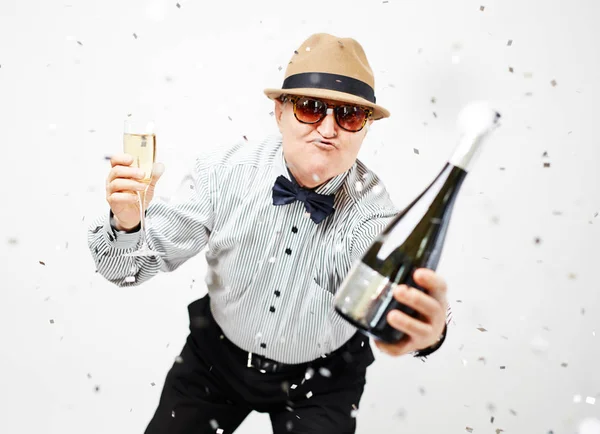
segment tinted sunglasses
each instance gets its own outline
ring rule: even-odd
[[[288,100],[292,102],[294,114],[298,121],[305,124],[316,124],[322,120],[333,111],[336,122],[342,129],[351,132],[358,132],[364,127],[367,121],[373,113],[373,109],[347,104],[337,105],[333,105],[312,97],[286,96],[282,101]]]

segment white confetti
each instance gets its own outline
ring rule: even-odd
[[[172,417],[175,418],[175,411],[172,411]]]
[[[600,434],[600,420],[595,418],[586,418],[581,421],[578,428],[578,434]]]
[[[363,186],[362,182],[358,181],[355,184],[355,188],[357,192],[361,192],[363,188]]]
[[[353,409],[351,412],[351,416],[352,418],[356,418],[358,414],[358,409]]]
[[[219,428],[219,424],[218,423],[215,419],[211,419],[209,422],[212,428],[212,429],[217,430]]]
[[[312,391],[309,391],[306,395],[307,398],[311,398],[313,395]]]
[[[297,385],[296,384],[292,384],[291,389],[296,389],[297,387]]]
[[[306,47],[306,51],[310,51],[312,49],[310,47]]]
[[[594,405],[595,403],[595,398],[590,396],[586,397],[586,403],[589,404]]]
[[[314,375],[314,369],[309,367],[306,372],[305,374],[305,378],[306,380],[310,380]]]
[[[136,282],[135,281],[135,276],[129,276],[125,278],[125,282],[128,283]]]
[[[575,395],[573,399],[574,404],[575,403],[577,403],[581,402],[581,395]]]
[[[463,365],[466,366],[467,364],[467,360],[463,359],[462,358]]]
[[[383,191],[383,187],[382,186],[378,184],[379,185],[374,186],[373,188],[373,192],[376,194],[378,194],[382,192]]]
[[[319,369],[319,373],[324,377],[328,377],[327,378],[331,377],[331,372],[326,368],[322,367]]]
[[[269,259],[269,263],[273,263],[277,260],[276,259],[275,257],[272,257]]]
[[[183,358],[181,356],[177,356],[175,359],[175,362],[180,364],[183,363]]]
[[[216,434],[223,434],[224,432],[224,430],[219,428],[219,429],[216,430]]]
[[[320,182],[320,178],[315,172],[312,176],[313,180],[316,182]]]

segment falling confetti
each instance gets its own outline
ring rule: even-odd
[[[314,375],[314,369],[309,367],[306,372],[305,374],[305,378],[306,380],[310,380]]]
[[[244,135],[243,137],[245,141],[248,141],[248,138]]]
[[[485,7],[486,6],[480,6],[480,11],[484,11]]]
[[[179,8],[181,8],[181,5],[178,3],[176,3],[176,7]]]
[[[479,327],[476,329],[482,332],[486,332],[487,331],[486,329],[482,327]]]
[[[586,403],[589,404],[594,405],[595,403],[595,398],[593,397],[588,396],[587,398],[586,396]]]
[[[541,243],[541,239],[539,237],[535,237],[534,239],[534,243],[537,245],[539,245]]]
[[[561,367],[565,367],[565,369],[568,365],[568,363],[563,362],[562,364],[561,362]]]
[[[467,432],[471,433],[473,432],[473,428],[467,426],[466,428],[465,428]]]
[[[296,384],[292,384],[291,389],[293,390],[297,388],[297,385]]]
[[[175,359],[175,363],[181,364],[182,362],[183,364],[183,358],[181,356],[177,356]]]
[[[513,40],[508,40],[507,44],[508,46],[512,46],[512,44]]]
[[[434,117],[437,118],[437,116],[436,112],[433,112]]]
[[[431,103],[434,104],[436,103],[436,98],[434,97],[431,98]]]
[[[361,192],[363,188],[363,186],[362,182],[358,181],[355,184],[355,188],[357,192]]]
[[[209,422],[212,428],[212,429],[217,430],[219,428],[219,424],[218,423],[215,419],[211,419]]]
[[[544,168],[546,168],[550,167],[550,163],[548,162],[544,162],[543,165]]]
[[[555,81],[554,78],[551,82],[551,85],[554,87],[558,86],[557,85],[556,79]]]
[[[154,381],[153,383],[152,381],[151,386],[154,387],[155,385]]]
[[[517,416],[517,412],[515,410],[511,409],[509,409],[510,413],[515,416]]]
[[[514,71],[513,67],[509,67],[509,71],[510,73],[514,73]]]
[[[175,418],[175,411],[172,411],[172,415],[171,413],[172,418]]]
[[[524,72],[524,78],[532,78],[533,74],[530,72]]]
[[[133,37],[136,39],[138,39],[138,35],[137,37],[136,33],[133,33]]]
[[[319,372],[322,376],[327,378],[331,377],[331,373],[327,368],[323,367],[322,366],[319,370]]]
[[[81,41],[77,41],[77,43],[81,46],[83,46],[83,43]]]
[[[419,150],[417,148],[413,148],[413,152],[418,155],[419,155]]]
[[[52,319],[49,320],[50,324],[54,324],[54,320]]]
[[[41,261],[39,261],[40,264],[44,266],[46,265],[45,262]]]
[[[500,366],[501,371],[502,370],[505,370],[506,368],[506,366]]]
[[[100,388],[100,386],[96,385],[95,388],[95,392],[99,392]]]
[[[312,391],[309,391],[306,395],[307,398],[311,398],[313,395]]]
[[[131,283],[135,282],[135,276],[128,276],[125,278],[125,282],[127,283]]]

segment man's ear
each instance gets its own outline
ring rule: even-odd
[[[274,109],[275,117],[278,127],[281,133],[281,119],[283,112],[283,103],[280,99],[275,99],[274,101],[275,105]]]

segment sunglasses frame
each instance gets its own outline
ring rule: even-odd
[[[281,98],[283,103],[287,100],[292,101],[294,116],[300,123],[312,125],[320,122],[329,114],[331,109],[334,113],[334,118],[337,125],[344,130],[350,132],[357,132],[361,131],[372,116],[374,112],[371,108],[353,104],[347,103],[336,105],[330,104],[316,97],[300,96],[293,95],[295,96],[286,95]],[[318,120],[314,122],[306,122],[299,119],[296,112],[296,104],[298,100],[303,98],[318,101],[325,105],[326,110],[324,115]],[[365,118],[362,123],[362,124],[358,130],[349,130],[340,125],[335,110],[340,107],[345,107],[343,106],[354,107],[358,107],[365,110],[366,114]]]

